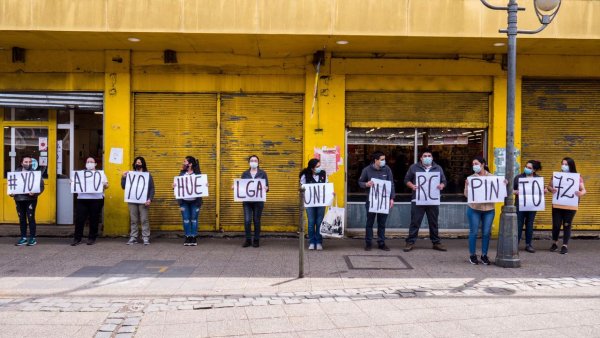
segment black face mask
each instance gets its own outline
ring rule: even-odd
[[[30,170],[31,166],[32,165],[22,165],[22,168],[26,170]]]
[[[135,164],[135,169],[138,170],[142,169],[142,165],[140,164]]]

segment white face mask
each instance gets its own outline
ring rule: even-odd
[[[86,163],[86,168],[87,170],[91,170],[95,169],[96,165],[96,163]]]
[[[561,168],[562,171],[565,172],[569,172],[570,170],[569,166],[567,165],[562,165]]]
[[[249,164],[250,168],[255,169],[258,167],[258,163],[256,162],[249,162]]]

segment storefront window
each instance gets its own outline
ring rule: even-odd
[[[432,151],[435,162],[442,167],[447,178],[448,184],[442,195],[442,202],[458,202],[465,201],[463,194],[464,184],[467,176],[471,174],[471,167],[470,162],[473,157],[484,153],[486,138],[486,132],[482,129],[463,129],[441,128],[416,129],[410,128],[400,129],[390,128],[349,128],[348,133],[347,188],[349,201],[365,201],[367,197],[366,191],[358,186],[358,179],[363,168],[370,163],[370,155],[376,151],[382,151],[386,156],[387,163],[393,172],[397,195],[396,200],[400,202],[409,202],[411,198],[411,191],[402,183],[409,167],[419,159],[415,157],[415,140],[419,156],[421,151],[427,148]]]
[[[20,165],[22,157],[27,156],[31,156],[33,161],[33,168],[42,172],[42,178],[48,178],[47,168],[48,166],[48,129],[44,128],[14,127],[4,127],[4,152],[5,156],[4,161],[4,177],[7,177],[7,172],[16,170]]]
[[[49,121],[49,113],[48,109],[43,109],[21,108],[4,108],[4,121]]]

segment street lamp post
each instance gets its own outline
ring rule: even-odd
[[[517,216],[513,196],[513,186],[515,159],[514,133],[515,129],[516,54],[517,34],[536,34],[546,28],[556,16],[561,4],[561,0],[533,0],[536,14],[542,26],[536,30],[517,30],[517,15],[519,10],[524,12],[525,8],[519,7],[516,0],[509,0],[508,5],[504,7],[491,5],[485,0],[479,0],[488,8],[495,10],[505,10],[508,14],[508,24],[507,29],[501,29],[499,33],[506,33],[508,37],[507,52],[507,111],[505,176],[508,181],[506,198],[501,213],[497,255],[495,261],[498,266],[509,268],[516,268],[521,266],[518,251],[518,241]]]

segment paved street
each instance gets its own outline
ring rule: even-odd
[[[325,252],[310,251],[306,255],[305,278],[297,279],[298,263],[297,239],[265,238],[259,248],[242,248],[240,238],[201,238],[198,247],[183,247],[178,239],[157,239],[149,246],[127,246],[124,239],[100,239],[95,246],[70,247],[66,238],[41,238],[36,247],[14,247],[15,238],[0,238],[0,337],[194,337],[217,336],[319,337],[405,336],[426,337],[500,336],[553,337],[557,336],[600,337],[600,240],[572,240],[568,256],[549,252],[550,241],[535,241],[536,254],[521,253],[523,268],[513,269],[468,264],[467,241],[462,239],[446,240],[449,252],[433,251],[428,240],[420,240],[415,251],[402,253],[403,239],[389,240],[390,252],[362,250],[362,239],[325,240]],[[491,243],[490,257],[494,257],[495,242]]]

